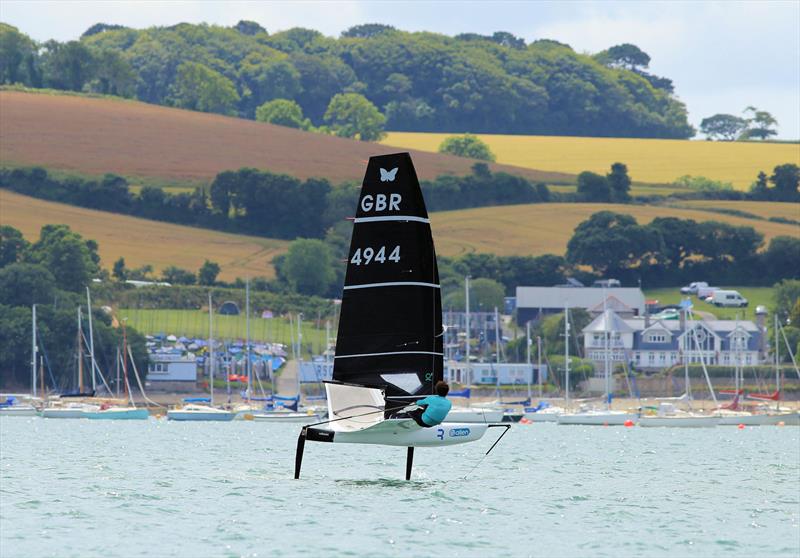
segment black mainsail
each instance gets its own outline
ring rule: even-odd
[[[384,388],[387,398],[432,394],[435,383],[443,378],[443,349],[441,296],[436,258],[430,225],[418,179],[409,153],[370,157],[361,189],[349,253],[342,302],[333,373],[334,381]]]

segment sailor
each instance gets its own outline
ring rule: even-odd
[[[407,414],[418,424],[424,428],[432,427],[442,423],[452,407],[451,403],[446,397],[449,391],[449,385],[443,381],[438,381],[435,386],[436,395],[429,396],[416,402],[417,408]]]

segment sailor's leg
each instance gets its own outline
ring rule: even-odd
[[[414,447],[408,447],[407,450],[406,474],[405,480],[410,480],[413,462]]]
[[[298,438],[297,444],[295,464],[295,471],[294,478],[299,480],[301,468],[306,437],[306,430],[307,429],[303,428]]]

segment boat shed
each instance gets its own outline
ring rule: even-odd
[[[581,287],[529,287],[519,286],[516,290],[517,324],[523,325],[530,321],[534,323],[547,316],[553,314],[563,312],[565,307],[586,309],[593,317],[602,314],[604,307],[613,309],[616,313],[626,318],[639,316],[643,316],[645,312],[645,296],[640,288],[632,288],[620,287],[613,288]]]

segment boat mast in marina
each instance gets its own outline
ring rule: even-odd
[[[96,393],[96,380],[95,371],[97,367],[95,357],[93,337],[92,314],[91,300],[90,296],[89,287],[86,287],[87,305],[87,310],[89,333],[89,340],[90,360],[91,374],[92,392]]]
[[[208,348],[207,354],[209,365],[210,405],[214,407],[214,374],[213,337],[213,304],[211,291],[209,291],[208,296],[209,318],[209,325]]]
[[[465,278],[465,333],[466,331],[465,340],[465,369],[466,387],[470,387],[472,383],[471,373],[470,350],[470,278],[468,274]]]
[[[568,306],[565,305],[564,313],[565,317],[564,324],[565,360],[565,411],[569,412],[570,400],[570,371],[569,364],[570,366],[569,349],[569,332],[570,328],[569,319]]]
[[[36,385],[37,373],[37,338],[36,327],[37,323],[36,310],[36,304],[32,304],[32,347],[31,374],[32,396],[37,397]],[[44,396],[44,391],[42,391],[42,395]]]

